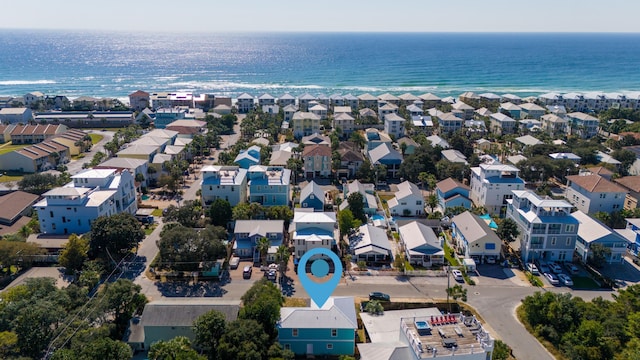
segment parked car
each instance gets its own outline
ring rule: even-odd
[[[496,262],[496,258],[491,256],[492,257],[487,257],[486,259],[486,263],[489,264],[495,264]]]
[[[579,270],[577,266],[574,264],[570,262],[566,262],[564,263],[565,269],[570,273],[568,274],[574,275],[578,274]]]
[[[544,275],[552,285],[559,285],[559,281],[558,277],[555,274],[548,272],[544,274]]]
[[[535,264],[531,263],[527,263],[526,267],[527,271],[531,272],[534,275],[538,275],[540,274],[538,269]]]
[[[464,281],[463,275],[461,271],[456,269],[455,269],[451,271],[451,273],[453,276],[455,280],[460,281]]]
[[[390,301],[390,296],[387,294],[380,292],[371,292],[369,295],[369,300],[387,301],[386,302]]]
[[[251,278],[252,272],[252,267],[250,266],[245,266],[243,270],[243,277],[244,279],[248,279]]]
[[[562,268],[557,263],[553,262],[549,264],[549,267],[552,272],[556,274],[558,274],[562,272]]]
[[[563,273],[561,273],[557,275],[559,280],[565,285],[568,286],[573,286],[573,282],[571,278],[567,275]]]
[[[276,270],[268,270],[270,271],[266,272],[266,276],[268,280],[273,281],[275,282],[276,280],[277,274]]]
[[[240,258],[235,256],[231,258],[229,262],[229,265],[231,269],[237,269],[239,265],[240,261]]]

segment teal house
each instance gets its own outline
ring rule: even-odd
[[[330,297],[320,309],[313,301],[310,307],[281,307],[281,318],[277,325],[278,331],[278,341],[284,349],[289,349],[298,356],[326,356],[353,355],[355,351],[355,332],[357,325],[355,306],[353,297]]]
[[[240,152],[237,156],[234,161],[240,168],[245,169],[249,169],[251,166],[260,164],[261,149],[258,145],[253,145],[247,149]]]

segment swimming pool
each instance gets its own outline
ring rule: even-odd
[[[371,220],[385,220],[384,216],[377,214],[371,216]]]
[[[147,200],[151,197],[148,195],[142,195],[141,198],[143,200]]]
[[[489,214],[484,214],[479,217],[488,222],[488,224],[491,229],[497,229],[498,227],[494,220],[493,220]]]

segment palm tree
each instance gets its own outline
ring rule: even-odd
[[[431,210],[431,212],[432,214],[434,209],[438,204],[439,202],[437,196],[433,193],[429,195],[426,200],[427,206],[429,206]]]
[[[266,259],[268,251],[271,245],[269,240],[265,237],[262,237],[256,241],[256,250],[259,252],[260,256],[261,264],[264,265],[266,264]]]
[[[282,244],[277,248],[276,253],[276,260],[279,264],[280,274],[280,279],[282,280],[286,271],[289,260],[291,254],[289,250],[286,245]]]

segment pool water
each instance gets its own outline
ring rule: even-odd
[[[377,214],[376,214],[371,217],[371,220],[385,220],[384,216]]]
[[[151,197],[148,195],[142,195],[141,198],[143,200],[147,200]]]
[[[486,221],[489,221],[488,224],[491,229],[497,229],[498,227],[494,220],[493,220],[489,214],[484,214],[479,217]]]

